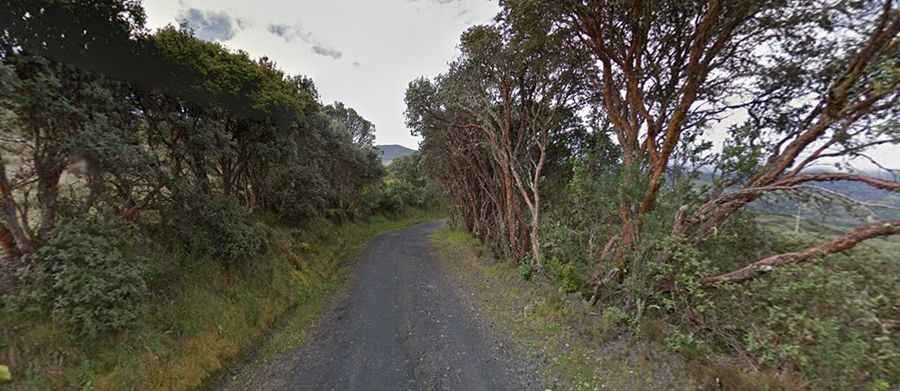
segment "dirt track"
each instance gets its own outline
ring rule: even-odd
[[[467,311],[439,266],[427,236],[442,223],[433,222],[383,234],[373,239],[362,253],[349,294],[334,307],[316,327],[308,344],[267,363],[250,365],[228,378],[220,390],[544,390],[526,371],[516,370],[517,358],[509,356],[489,338],[483,336],[477,323]]]

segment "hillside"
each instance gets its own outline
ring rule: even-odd
[[[380,145],[376,146],[382,161],[383,165],[388,165],[395,159],[400,157],[407,156],[413,154],[417,152],[416,150],[405,147],[401,145],[392,144],[390,145]]]

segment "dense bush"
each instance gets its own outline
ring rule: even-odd
[[[399,213],[411,208],[417,208],[424,209],[436,206],[441,201],[441,190],[435,182],[427,176],[422,166],[419,153],[394,159],[387,169],[388,176],[384,180],[381,186],[372,189],[364,195],[364,202],[369,205],[371,209],[389,213]]]
[[[80,219],[97,212],[121,214],[145,227],[157,224],[157,217],[196,256],[213,255],[230,261],[257,253],[263,244],[246,219],[244,210],[282,215],[282,220],[294,225],[319,217],[346,219],[364,215],[358,197],[365,188],[379,183],[384,173],[373,146],[375,126],[339,102],[326,106],[321,102],[314,83],[308,77],[287,74],[266,57],[254,59],[247,54],[194,36],[192,30],[169,26],[152,32],[144,27],[144,12],[138,1],[106,0],[89,4],[48,1],[25,2],[11,9],[10,27],[0,40],[0,117],[5,120],[4,162],[0,162],[0,186],[16,190],[8,202],[21,213],[5,215],[1,220],[14,240],[7,242],[9,253],[29,253],[44,244],[60,218]],[[82,25],[96,26],[87,33]]]
[[[0,161],[0,188],[7,189],[6,205],[17,213],[4,213],[0,230],[4,254],[15,263],[27,264],[12,282],[0,278],[0,290],[26,285],[30,305],[48,309],[86,335],[123,327],[134,318],[144,284],[143,268],[114,234],[88,223],[95,215],[117,215],[133,224],[142,247],[174,253],[150,261],[146,268],[153,275],[152,290],[170,275],[180,275],[183,262],[210,259],[233,264],[264,252],[266,241],[255,216],[279,216],[271,220],[296,226],[323,218],[342,219],[362,216],[359,193],[380,182],[385,172],[373,149],[375,126],[341,103],[323,104],[313,81],[305,76],[287,74],[266,57],[257,58],[196,37],[190,29],[168,26],[153,32],[144,25],[146,16],[139,1],[119,0],[72,2],[34,0],[3,8],[4,34],[0,34],[0,122],[4,123],[3,157]]]
[[[320,216],[329,203],[326,196],[328,184],[312,167],[292,167],[279,171],[273,180],[270,209],[278,215],[280,221],[288,225],[295,226]]]
[[[737,321],[744,321],[749,326],[730,330],[742,339],[748,350],[765,366],[792,370],[802,373],[820,389],[853,389],[864,385],[873,389],[882,383],[897,384],[900,380],[900,339],[889,325],[896,314],[896,277],[867,275],[865,263],[876,264],[878,256],[856,252],[833,257],[825,264],[802,267],[792,266],[776,271],[770,279],[754,281],[748,285],[731,287],[732,293],[721,301],[740,297],[751,305],[719,311],[716,325],[727,330]],[[881,264],[882,271],[895,275],[897,266]],[[893,291],[884,288],[894,286]]]
[[[128,243],[124,238],[121,224],[73,221],[58,226],[51,240],[24,260],[25,265],[19,271],[23,284],[19,304],[24,307],[49,312],[55,319],[73,328],[78,335],[93,337],[106,332],[119,330],[130,326],[138,319],[147,290],[145,260],[130,252]]]
[[[810,265],[794,265],[775,270],[766,278],[757,279],[744,284],[728,284],[714,290],[703,287],[699,281],[709,272],[729,268],[747,257],[755,257],[760,248],[802,246],[809,238],[786,236],[777,239],[757,227],[751,218],[728,226],[700,248],[686,245],[672,237],[660,242],[673,254],[672,260],[651,270],[651,280],[657,287],[667,283],[671,292],[647,291],[646,300],[668,324],[666,342],[668,347],[695,359],[718,361],[720,355],[738,352],[755,367],[789,373],[799,373],[817,389],[881,389],[888,384],[897,384],[900,372],[900,341],[890,329],[890,319],[896,316],[896,303],[897,265],[874,249],[831,256],[822,263]],[[762,239],[771,240],[768,245],[759,244]]]
[[[216,197],[208,200],[200,198],[184,199],[182,204],[171,209],[172,212],[164,226],[174,234],[176,242],[180,244],[185,252],[199,258],[210,257],[223,262],[232,262],[244,260],[259,254],[264,250],[264,239],[257,225],[251,218],[250,213],[235,200],[227,198]]]
[[[390,213],[398,213],[410,207],[419,207],[424,203],[419,199],[421,196],[417,194],[417,190],[411,184],[394,179],[388,178],[381,189],[381,193],[377,199],[377,208],[382,211]]]

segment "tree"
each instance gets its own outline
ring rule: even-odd
[[[406,92],[406,111],[407,125],[414,135],[424,136],[420,148],[422,163],[429,175],[440,183],[451,199],[455,217],[471,232],[484,239],[499,254],[510,254],[512,243],[506,242],[507,234],[502,196],[503,192],[498,171],[493,163],[490,153],[482,142],[480,132],[472,128],[455,126],[469,121],[468,116],[443,103],[443,94],[448,90],[442,87],[445,77],[440,75],[436,80],[418,79],[411,82]]]
[[[701,205],[686,205],[673,225],[673,234],[695,244],[703,241],[714,229],[741,208],[767,192],[789,189],[810,181],[853,180],[873,185],[876,181],[863,175],[812,176],[806,169],[825,158],[862,156],[872,146],[898,143],[896,128],[898,89],[897,57],[900,14],[891,1],[844,2],[840,1],[643,2],[573,1],[554,2],[509,0],[502,3],[514,15],[545,15],[561,27],[574,32],[568,43],[592,55],[601,66],[593,87],[602,94],[600,114],[609,121],[623,152],[623,190],[618,201],[621,222],[620,249],[631,249],[639,237],[643,218],[655,209],[677,146],[686,135],[701,134],[722,119],[746,113],[750,119],[731,129],[732,142],[721,159],[722,179]],[[875,230],[883,234],[897,233],[890,230]]]
[[[308,77],[286,75],[269,58],[253,59],[246,53],[201,40],[189,30],[168,26],[152,34],[144,29],[144,11],[136,1],[67,2],[51,1],[13,2],[0,13],[4,22],[0,42],[0,115],[3,127],[0,142],[0,193],[3,228],[0,240],[9,255],[18,256],[31,253],[48,241],[58,221],[114,213],[136,222],[142,210],[156,210],[163,221],[184,211],[184,200],[227,200],[226,204],[285,211],[285,205],[296,203],[304,218],[316,215],[342,216],[363,213],[359,195],[384,175],[371,145],[375,126],[342,104],[327,108],[320,103],[314,85]],[[344,116],[339,122],[334,117],[338,111]],[[348,175],[325,175],[344,171]]]
[[[11,53],[15,48],[89,71],[94,71],[127,80],[151,80],[152,75],[141,78],[147,64],[141,52],[142,48],[133,38],[146,34],[145,25],[146,15],[140,1],[131,0],[66,1],[60,0],[12,0],[5,2],[0,15],[0,24],[4,33],[0,35],[0,52]],[[107,61],[114,57],[119,61]]]
[[[532,30],[520,31],[510,30],[506,24],[500,23],[494,26],[475,26],[461,36],[462,55],[452,63],[450,71],[439,79],[439,90],[430,103],[442,106],[451,111],[456,118],[438,118],[443,124],[475,137],[488,153],[488,161],[499,180],[499,194],[491,195],[498,205],[509,255],[519,260],[529,245],[533,264],[541,267],[540,237],[541,187],[553,138],[579,128],[580,120],[574,113],[574,107],[580,102],[586,58],[568,54],[560,46],[548,25],[534,24]],[[535,43],[535,37],[543,37],[544,41]],[[433,107],[429,116],[441,109]],[[527,238],[519,233],[527,228]]]
[[[346,134],[352,143],[360,147],[372,147],[375,137],[375,126],[357,113],[354,109],[347,107],[342,102],[336,102],[331,105],[325,106],[324,111],[332,120],[332,126],[335,131]]]

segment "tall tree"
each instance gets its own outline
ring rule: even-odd
[[[720,160],[728,173],[702,206],[686,205],[674,225],[673,233],[697,244],[737,211],[766,192],[791,188],[806,182],[828,180],[855,180],[893,190],[896,186],[860,175],[817,176],[805,171],[813,164],[829,157],[858,156],[873,146],[898,143],[896,132],[898,77],[897,68],[899,13],[891,0],[854,2],[820,0],[727,2],[721,1],[656,2],[578,1],[541,1],[509,0],[502,3],[514,15],[543,15],[575,33],[569,43],[591,54],[600,67],[593,87],[602,94],[600,114],[609,120],[622,151],[624,177],[619,205],[621,248],[629,248],[637,242],[643,218],[655,209],[677,146],[686,134],[700,134],[723,119],[748,114],[749,121],[733,128],[733,148]],[[896,233],[889,229],[875,231],[885,234]],[[737,185],[741,190],[725,192]]]
[[[506,22],[491,26],[475,26],[461,36],[462,55],[452,64],[449,72],[440,79],[440,91],[431,103],[447,108],[457,115],[449,125],[471,132],[484,147],[498,176],[500,193],[493,196],[498,202],[503,217],[501,221],[510,255],[520,259],[528,245],[535,266],[541,266],[540,232],[541,216],[541,189],[550,147],[555,138],[579,128],[580,120],[575,114],[575,109],[582,100],[587,57],[563,50],[549,24],[532,24],[529,30],[512,30]],[[519,234],[527,227],[527,239]]]
[[[372,147],[375,137],[375,126],[370,122],[361,116],[352,108],[346,106],[340,102],[336,102],[330,105],[324,107],[324,111],[332,120],[332,127],[337,131],[346,134],[353,144],[362,147]]]

